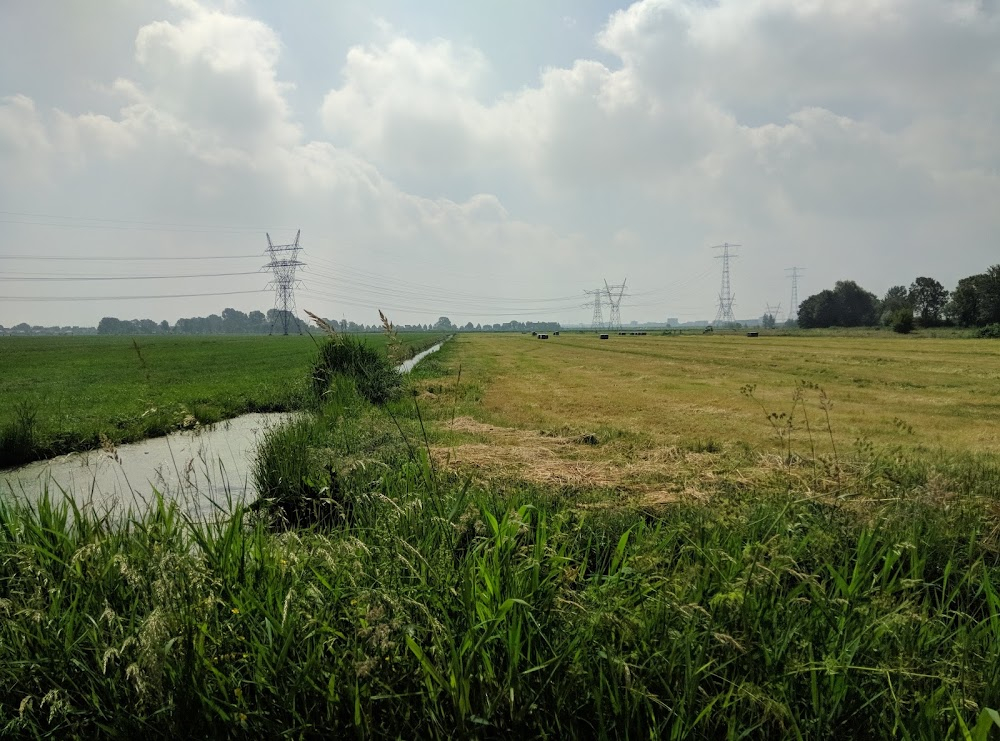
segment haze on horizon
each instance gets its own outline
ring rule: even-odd
[[[760,0],[643,0],[630,4],[598,0],[473,4],[392,0],[325,2],[107,0],[102,3],[11,0],[0,12],[0,324],[95,325],[103,317],[167,319],[273,306],[261,267],[267,231],[276,242],[290,242],[301,228],[305,270],[297,307],[371,325],[380,308],[398,323],[432,323],[442,314],[461,324],[523,320],[590,321],[583,291],[627,278],[632,297],[621,307],[624,322],[709,319],[715,315],[720,266],[709,246],[728,241],[742,244],[732,275],[737,317],[759,316],[767,303],[789,306],[788,266],[804,267],[800,298],[850,278],[876,293],[926,274],[952,289],[958,280],[998,262],[1000,239],[1000,3],[996,0]]]

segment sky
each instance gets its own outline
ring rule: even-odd
[[[713,245],[735,243],[731,280],[736,317],[759,317],[768,305],[790,308],[789,267],[800,267],[799,299],[849,278],[877,294],[926,274],[950,287],[1000,260],[1000,0],[577,0],[460,2],[383,0],[226,0],[5,0],[0,9],[0,324],[95,325],[103,317],[166,319],[269,308],[266,243],[290,244],[302,230],[296,306],[326,317],[376,324],[380,308],[396,323],[541,321],[590,322],[585,291],[625,282],[623,321],[710,320],[716,315],[723,266]]]

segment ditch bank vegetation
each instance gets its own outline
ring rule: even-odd
[[[829,464],[800,455],[749,481],[731,473],[760,459],[749,447],[703,446],[702,498],[685,498],[659,505],[599,485],[545,486],[511,475],[442,468],[429,448],[444,445],[458,400],[472,405],[484,389],[454,366],[460,338],[426,360],[412,380],[375,405],[360,393],[357,373],[334,371],[316,396],[315,411],[271,433],[257,459],[261,503],[209,521],[193,521],[162,499],[124,523],[76,510],[65,500],[47,496],[35,508],[0,503],[0,726],[9,736],[288,737],[611,737],[987,738],[1000,702],[1000,556],[995,465],[979,457],[917,458],[863,445],[838,458],[836,487],[801,473]],[[574,443],[591,449],[612,442],[604,434]],[[436,388],[437,402],[412,398],[419,388]]]
[[[318,346],[313,337],[219,337],[56,337],[0,338],[0,354],[5,372],[0,380],[0,469],[70,453],[129,443],[212,424],[245,414],[298,411],[312,404],[308,371]],[[442,340],[441,333],[405,333],[396,342],[395,354],[403,361]],[[366,345],[383,349],[387,341],[383,335],[364,336]]]

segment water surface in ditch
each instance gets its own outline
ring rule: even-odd
[[[113,449],[75,453],[0,472],[0,496],[15,496],[32,502],[47,490],[52,494],[67,493],[79,506],[92,507],[99,511],[120,507],[138,509],[143,508],[155,489],[166,497],[180,501],[189,512],[205,514],[219,506],[226,510],[236,501],[252,500],[255,496],[252,468],[257,448],[267,430],[295,416],[287,413],[256,413],[241,416],[206,427],[119,446]],[[425,357],[441,348],[440,342],[399,365],[399,372],[408,373]]]

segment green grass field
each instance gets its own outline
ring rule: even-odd
[[[0,730],[15,737],[318,737],[439,738],[998,738],[1000,702],[1000,461],[992,445],[968,446],[987,427],[996,345],[955,340],[799,336],[761,343],[735,337],[567,338],[546,343],[523,336],[459,336],[411,373],[405,393],[377,407],[358,394],[353,378],[333,376],[322,405],[268,434],[255,466],[261,505],[199,523],[162,500],[122,521],[76,510],[65,500],[0,505]],[[799,387],[790,450],[742,387],[749,382],[767,405],[788,404]],[[865,423],[908,410],[912,428]],[[829,427],[813,386],[822,384],[834,400]],[[936,438],[921,422],[943,425],[955,434]]]
[[[163,337],[87,337],[0,338],[0,439],[0,466],[101,446],[101,436],[115,444],[161,435],[192,423],[206,424],[253,411],[283,411],[302,408],[308,386],[308,370],[318,348],[310,336],[169,336]],[[401,334],[404,347],[423,348],[440,334]],[[365,340],[379,348],[386,346],[384,335],[367,335]],[[30,439],[25,440],[23,417],[31,415]]]

